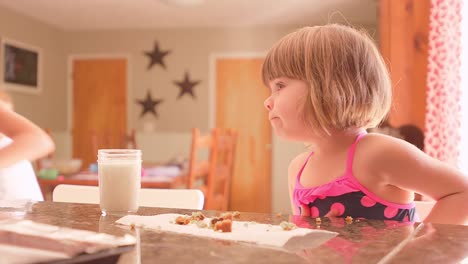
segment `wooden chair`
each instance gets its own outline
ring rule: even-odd
[[[192,131],[192,144],[191,146],[187,184],[188,189],[196,188],[201,189],[205,196],[205,205],[204,209],[211,210],[228,210],[229,204],[230,186],[234,163],[235,148],[237,136],[235,132],[231,130],[222,131],[218,128],[214,128],[209,134],[201,135],[198,129],[194,128]],[[200,156],[201,152],[205,156]]]
[[[190,209],[200,210],[203,208],[204,198],[203,194],[200,190],[174,189],[156,189],[142,188],[139,192],[139,202],[140,206],[151,207],[160,207],[171,208]],[[59,184],[53,191],[53,201],[56,202],[80,203],[91,204],[99,204],[99,187],[93,186]]]
[[[130,133],[118,136],[114,136],[109,132],[104,131],[98,132],[94,130],[90,130],[91,138],[92,150],[97,156],[98,149],[111,148],[121,149],[125,149],[130,148],[137,149],[138,147],[136,140],[136,134],[135,129],[132,129]]]
[[[411,124],[407,124],[397,127],[392,126],[388,121],[384,121],[378,128],[369,129],[370,132],[374,132],[381,133],[396,137],[404,140],[412,144],[424,152],[424,132],[420,128],[415,125]]]
[[[416,213],[417,213],[419,217],[421,222],[426,218],[432,209],[435,204],[435,202],[433,201],[414,201],[416,209]]]
[[[132,129],[129,134],[123,135],[123,141],[122,145],[125,146],[127,147],[125,148],[138,149],[138,146],[136,140],[136,130],[134,129]]]
[[[231,184],[234,168],[235,154],[235,150],[237,142],[237,134],[233,129],[229,129],[220,132],[217,150],[217,164],[215,174],[216,179],[214,181],[218,183],[215,187],[212,198],[212,202],[214,206],[218,205],[219,210],[223,210],[225,211],[229,209],[229,205]]]

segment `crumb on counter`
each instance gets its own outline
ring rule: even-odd
[[[197,227],[202,228],[207,228],[208,226],[205,222],[201,221],[197,221],[196,223]]]
[[[214,227],[216,224],[216,223],[221,221],[221,222],[225,220],[230,220],[232,225],[233,217],[234,217],[238,218],[240,214],[238,213],[240,212],[229,213],[231,212],[224,212],[226,213],[222,213],[219,217],[215,217],[211,219],[210,226],[214,228]]]
[[[175,220],[175,224],[182,225],[188,225],[190,223],[191,219],[189,216],[178,216]]]
[[[191,220],[194,221],[201,221],[205,219],[205,217],[202,212],[192,212],[191,216],[190,217]]]
[[[350,224],[351,223],[353,222],[353,218],[351,216],[347,216],[345,219],[346,223]]]
[[[232,232],[232,220],[228,219],[224,219],[226,220],[217,221],[214,225],[214,231],[223,232]]]
[[[222,221],[223,219],[219,217],[213,217],[210,222],[210,226],[212,227],[216,226],[215,225],[218,221]]]
[[[280,226],[283,230],[288,231],[296,228],[297,226],[293,223],[284,221],[280,223]]]
[[[233,217],[232,213],[226,212],[224,213],[222,213],[219,218],[223,219],[224,220],[228,219],[231,220],[233,219]]]
[[[316,224],[319,225],[322,223],[320,216],[319,218],[318,216],[315,220]]]

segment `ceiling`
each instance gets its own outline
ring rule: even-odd
[[[35,19],[66,31],[117,29],[140,29],[186,27],[230,27],[276,25],[301,25],[313,23],[346,22],[364,24],[376,24],[377,0],[221,0],[203,0],[206,2],[199,6],[181,7],[168,4],[166,0],[11,0],[0,0],[0,6]]]

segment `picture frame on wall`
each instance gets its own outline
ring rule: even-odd
[[[9,39],[2,38],[0,39],[1,47],[0,49],[1,53],[1,59],[2,83],[3,88],[6,90],[32,94],[37,94],[42,91],[41,80],[41,67],[42,55],[41,49],[33,46]]]

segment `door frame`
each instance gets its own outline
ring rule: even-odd
[[[124,53],[114,53],[110,54],[102,53],[79,53],[77,54],[72,54],[68,55],[67,62],[68,66],[67,67],[67,120],[68,118],[67,127],[67,132],[70,137],[70,151],[72,151],[72,134],[71,134],[73,127],[73,77],[73,64],[75,60],[86,59],[124,59],[127,64],[127,82],[126,86],[127,92],[127,103],[126,107],[127,117],[127,133],[132,124],[131,112],[132,94],[133,96],[131,85],[131,55]]]
[[[216,63],[217,59],[235,59],[237,58],[246,59],[265,58],[267,54],[267,50],[262,52],[234,52],[212,53],[209,54],[209,86],[208,90],[209,90],[208,94],[209,108],[208,107],[209,113],[209,129],[215,128],[216,116],[216,72]]]

